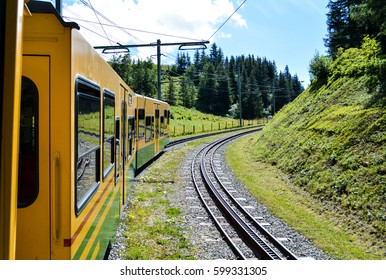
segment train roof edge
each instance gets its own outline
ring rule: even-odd
[[[169,104],[165,101],[154,98],[146,96],[141,94],[135,93],[137,97],[141,97],[147,99],[157,102],[167,104]]]
[[[29,9],[31,13],[39,13],[54,14],[60,22],[64,27],[70,27],[78,30],[80,29],[79,25],[75,22],[68,22],[64,21],[62,17],[58,12],[54,6],[50,2],[36,1],[31,1],[27,3],[28,9]]]

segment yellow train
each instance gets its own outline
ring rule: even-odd
[[[2,102],[2,118],[0,218],[0,259],[104,259],[108,254],[111,240],[114,236],[132,177],[136,171],[161,152],[168,142],[170,109],[167,103],[135,94],[78,32],[78,24],[64,21],[50,2],[2,0],[1,12],[5,19],[5,26],[1,27],[1,36],[5,44],[1,50],[1,65],[4,70]]]

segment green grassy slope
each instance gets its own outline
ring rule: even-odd
[[[234,128],[239,126],[239,120],[226,117],[223,117],[205,113],[203,113],[195,109],[191,109],[180,106],[171,106],[171,111],[170,132],[172,137],[176,137],[184,135],[215,131]],[[264,120],[245,120],[242,126],[254,125],[262,122]]]
[[[266,162],[277,166],[291,176],[296,185],[304,189],[321,200],[334,202],[338,207],[346,210],[350,213],[360,217],[362,222],[371,225],[371,232],[385,241],[386,233],[386,108],[382,105],[373,105],[374,94],[368,92],[368,75],[336,75],[325,85],[318,88],[315,84],[310,87],[293,102],[282,109],[264,129],[252,147],[252,151],[256,160]]]

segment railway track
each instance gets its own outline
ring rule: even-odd
[[[218,135],[223,134],[240,131],[250,130],[252,128],[250,127],[243,127],[241,128],[237,128],[229,130],[225,130],[209,133],[202,134],[188,137],[172,141],[168,143],[165,147],[166,148],[170,148],[170,147],[185,143],[186,142],[192,141],[204,138]],[[263,125],[258,125],[254,130],[254,131],[262,129]]]
[[[194,185],[204,206],[220,232],[238,259],[252,259],[277,260],[284,259],[295,260],[298,258],[283,245],[258,222],[238,200],[240,200],[232,195],[232,188],[225,182],[221,176],[222,172],[221,167],[222,165],[216,157],[216,152],[221,146],[234,139],[261,129],[254,129],[223,138],[205,146],[195,155],[191,165],[191,172]]]

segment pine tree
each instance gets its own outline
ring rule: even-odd
[[[351,47],[360,47],[363,36],[359,30],[360,29],[358,24],[350,15],[350,11],[355,7],[361,4],[365,0],[330,0],[327,6],[330,10],[327,14],[328,37],[325,40],[325,46],[329,48],[329,53],[334,59],[336,56],[339,48],[347,49]]]
[[[164,98],[164,100],[170,104],[172,106],[177,105],[177,97],[175,84],[173,78],[174,77],[168,76],[168,85],[166,95]]]
[[[202,111],[208,113],[213,113],[214,111],[215,104],[217,100],[217,96],[218,92],[217,90],[218,86],[216,83],[214,66],[208,62],[205,66],[199,86],[198,93],[197,108]]]
[[[376,0],[363,0],[362,4],[352,7],[350,11],[350,16],[354,22],[358,25],[360,34],[362,39],[366,35],[376,38],[381,44],[383,53],[386,53],[386,6],[384,1]]]
[[[234,57],[232,55],[231,57],[227,68],[228,86],[230,103],[233,104],[238,103],[238,85],[236,73],[236,61]]]

